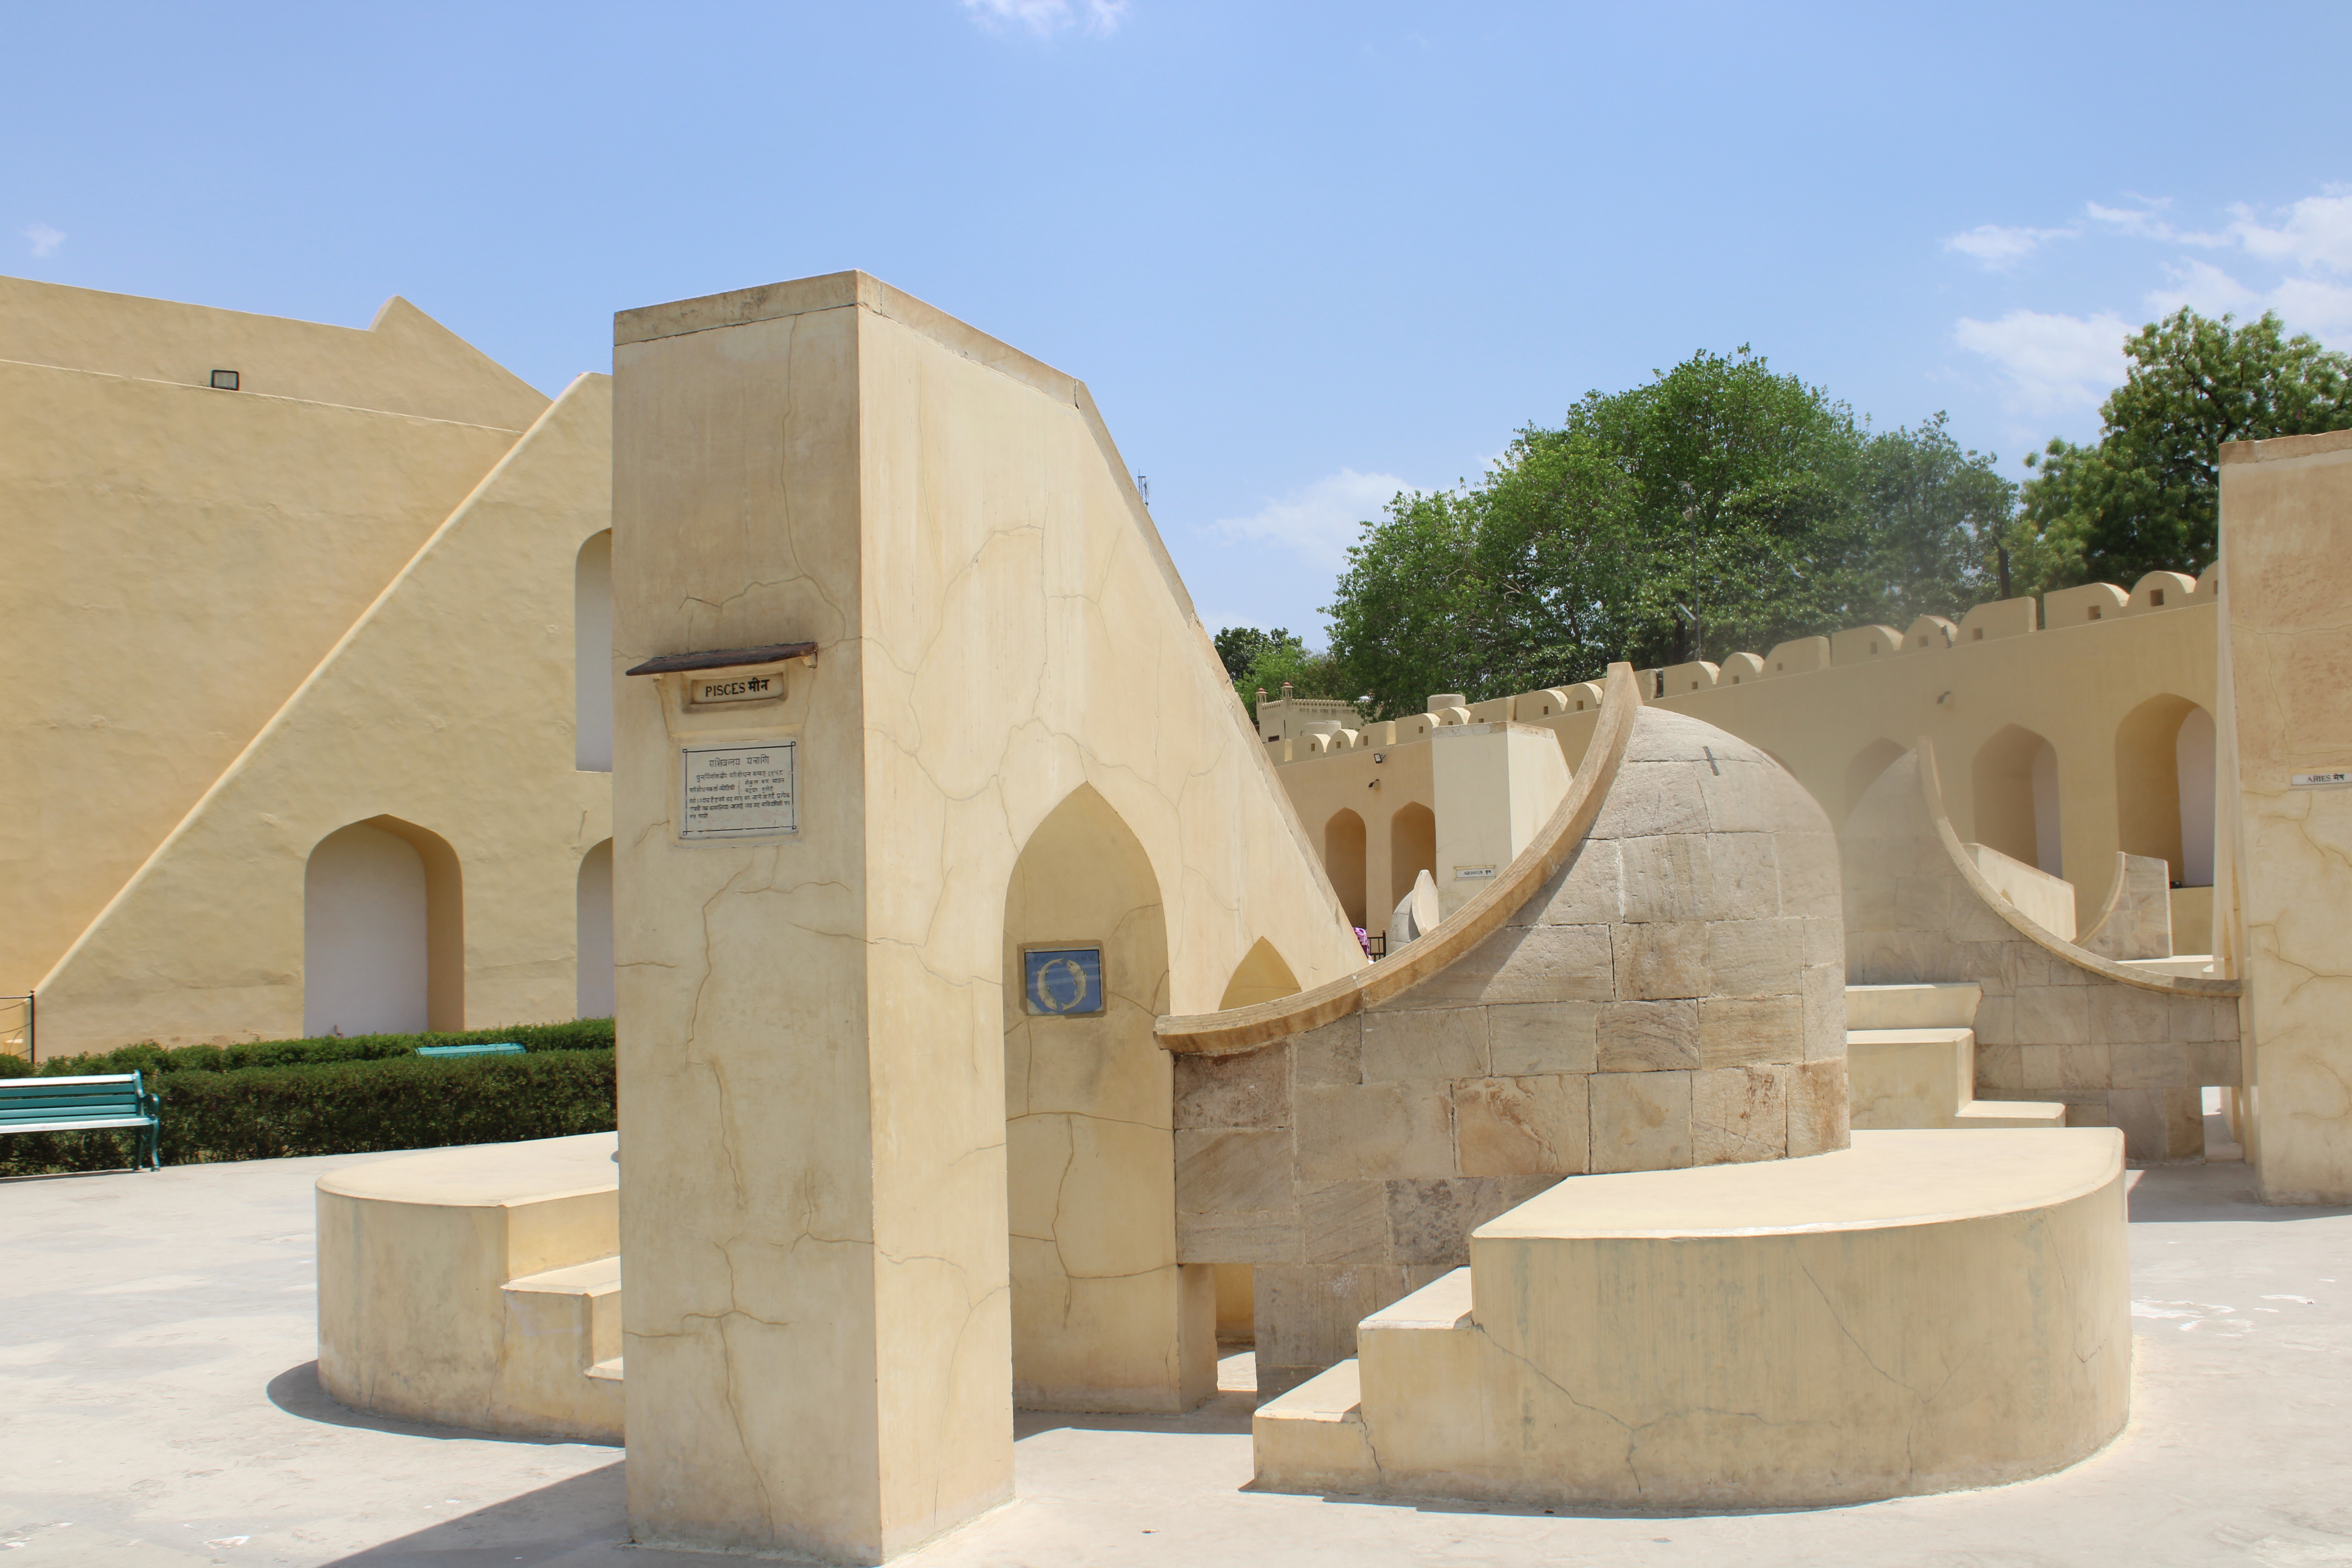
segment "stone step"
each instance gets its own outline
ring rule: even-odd
[[[2066,1107],[2063,1102],[1976,1100],[1958,1110],[1955,1125],[1965,1128],[2042,1128],[2063,1129],[2066,1124]]]
[[[1853,1127],[1875,1130],[1930,1129],[1953,1126],[1958,1110],[1973,1099],[1974,1035],[1969,1027],[1850,1028],[1847,1035],[1848,1081]]]
[[[1847,1036],[1850,1102],[1853,1127],[1878,1131],[1986,1128],[2064,1127],[2066,1107],[2061,1102],[1979,1101],[1973,1096],[1975,1039],[1971,1028],[1850,1029]]]
[[[1368,1491],[1378,1471],[1362,1420],[1359,1360],[1349,1358],[1257,1407],[1253,1418],[1253,1437],[1258,1484],[1286,1490],[1346,1492]]]
[[[614,1256],[516,1278],[502,1288],[509,1330],[502,1359],[506,1377],[536,1386],[538,1399],[549,1409],[567,1408],[582,1427],[618,1442],[622,1425],[621,1368],[623,1305],[621,1258]]]
[[[1845,987],[1847,1028],[1868,1030],[1973,1026],[1982,987],[1975,982],[1853,985]]]

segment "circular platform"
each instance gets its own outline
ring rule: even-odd
[[[1547,1505],[1699,1508],[1827,1505],[1993,1484],[2045,1473],[2086,1457],[2115,1437],[2129,1414],[2130,1337],[2122,1135],[2111,1129],[1856,1131],[1850,1149],[1807,1159],[1569,1179],[1473,1233],[1470,1265],[1362,1322],[1357,1357],[1261,1408],[1256,1425],[1259,1484],[1271,1489],[1454,1497]]]
[[[607,1132],[520,1142],[446,1148],[341,1169],[317,1181],[320,1382],[345,1405],[391,1415],[515,1435],[618,1442],[620,1435],[620,1384],[593,1370],[620,1354],[616,1133]]]

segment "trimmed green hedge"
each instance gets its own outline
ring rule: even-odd
[[[559,1136],[611,1130],[615,1126],[614,1057],[611,1019],[440,1035],[363,1037],[164,1049],[150,1044],[39,1064],[39,1077],[142,1070],[162,1100],[162,1158],[166,1164],[399,1150]],[[16,1134],[0,1139],[0,1176],[110,1169],[132,1163],[135,1132],[89,1132]],[[415,1056],[415,1046],[499,1040],[521,1042],[525,1054],[431,1058]],[[26,1076],[22,1058],[0,1057],[0,1076]]]
[[[107,1052],[44,1059],[36,1070],[39,1076],[68,1076],[142,1071],[152,1080],[160,1074],[196,1071],[225,1073],[256,1068],[411,1058],[417,1047],[509,1041],[521,1044],[527,1052],[611,1048],[614,1046],[614,1020],[603,1018],[540,1025],[520,1025],[466,1032],[328,1037],[235,1044],[224,1047],[198,1045],[167,1048],[148,1041]],[[5,1076],[25,1076],[23,1058],[0,1057],[0,1069],[15,1068]]]

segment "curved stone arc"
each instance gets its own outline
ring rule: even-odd
[[[1541,833],[1478,895],[1396,957],[1280,1000],[1211,1014],[1161,1016],[1154,1027],[1161,1047],[1176,1053],[1222,1055],[1247,1050],[1332,1023],[1435,975],[1482,942],[1548,882],[1591,831],[1627,750],[1641,701],[1632,667],[1622,662],[1609,666],[1602,706],[1582,767],[1572,777],[1568,793]]]
[[[1916,742],[1923,802],[1941,844],[1957,872],[1978,898],[2021,934],[2056,957],[2103,978],[2145,990],[2180,995],[2237,998],[2242,994],[2242,984],[2235,979],[2166,975],[2141,971],[2092,952],[2036,923],[1994,889],[1964,850],[1943,802],[1932,740],[1922,735]]]
[[[2095,919],[2078,930],[2077,944],[2087,948],[2117,915],[2126,889],[2128,864],[2128,857],[2126,851],[2116,850],[2114,857],[2114,869],[2103,906]]]

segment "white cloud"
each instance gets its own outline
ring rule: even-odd
[[[2242,204],[2232,208],[2234,218],[2227,232],[2252,256],[2336,272],[2352,271],[2352,195],[2340,186],[2329,186],[2326,195],[2303,198],[2283,210],[2284,219],[2273,227],[2260,222],[2253,209]]]
[[[2188,258],[2165,268],[2172,287],[2149,291],[2145,297],[2146,304],[2158,315],[2168,315],[2185,306],[2205,315],[2218,316],[2225,312],[2259,314],[2263,297],[2213,264],[2200,259]]]
[[[2309,331],[2338,345],[2352,336],[2352,289],[2319,279],[2289,277],[2266,291],[2249,286],[2223,269],[2201,260],[2189,259],[2166,268],[2173,286],[2150,291],[2144,299],[2150,310],[2161,317],[2185,306],[2209,317],[2228,312],[2248,320],[2273,310],[2291,331]]]
[[[2133,197],[2142,205],[2134,208],[2111,208],[2094,202],[2086,204],[2086,214],[2092,219],[2133,237],[2168,240],[2177,237],[2175,232],[2160,215],[2169,205],[2168,198]]]
[[[1993,269],[2003,269],[2028,256],[2052,239],[2078,237],[2080,228],[2036,228],[1987,224],[1946,238],[1945,248],[1970,256]]]
[[[68,236],[45,224],[36,222],[20,232],[29,243],[31,255],[37,258],[52,255],[64,242]]]
[[[2306,330],[2340,348],[2352,339],[2352,289],[2311,279],[2288,279],[2267,296],[2267,305],[2275,310],[2291,329]]]
[[[2111,311],[2083,317],[2016,310],[1991,322],[1965,318],[1956,323],[1955,337],[1960,346],[1992,360],[2009,384],[2009,405],[2018,413],[2052,417],[2094,407],[2124,378],[2123,342],[2134,328]]]
[[[1346,549],[1359,541],[1361,522],[1380,518],[1387,502],[1400,491],[1423,488],[1393,475],[1342,469],[1273,501],[1249,516],[1218,520],[1210,531],[1230,541],[1282,546],[1312,565],[1336,572],[1344,564]]]
[[[1116,30],[1129,10],[1129,0],[961,0],[965,10],[986,26],[1021,25],[1041,37],[1077,26],[1089,34],[1106,37]]]

